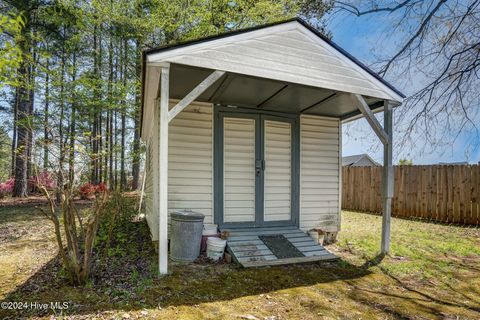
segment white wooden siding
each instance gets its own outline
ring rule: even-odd
[[[205,223],[213,223],[213,105],[194,102],[172,120],[169,126],[168,201],[168,213],[179,210],[191,210],[205,214]],[[146,210],[146,216],[154,241],[158,240],[158,211],[154,207],[151,192],[154,181],[150,170],[156,170],[155,163],[159,163],[155,157],[151,157],[153,164],[149,164],[148,150],[147,154],[146,171],[147,176],[145,192]],[[149,150],[157,147],[153,143]],[[171,107],[176,104],[172,100]],[[157,140],[153,137],[152,142]]]
[[[275,221],[290,220],[291,216],[291,123],[266,120],[264,126],[265,142],[265,161],[266,165],[265,169],[264,188],[264,221]]]
[[[224,119],[224,222],[250,222],[255,221],[255,119],[230,118],[226,117]]]
[[[156,62],[164,61],[237,73],[335,90],[360,94],[390,100],[402,100],[399,95],[371,75],[332,46],[296,21],[229,37],[208,41],[163,52],[153,53],[147,57],[149,65],[154,66]]]
[[[213,223],[213,110],[211,105],[203,104],[193,103],[180,113],[170,122],[169,133],[169,178],[168,197],[169,201],[168,206],[169,213],[179,210],[191,210],[205,214],[205,223]]]
[[[339,216],[340,212],[339,205],[340,190],[339,186],[340,170],[340,163],[339,153],[340,149],[339,128],[339,120],[312,116],[301,116],[300,123],[300,138],[301,142],[300,167],[300,228],[306,231],[316,227],[330,231],[337,231],[339,227]]]

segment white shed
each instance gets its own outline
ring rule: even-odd
[[[299,18],[144,51],[142,139],[147,142],[146,181],[145,188],[146,214],[153,240],[159,243],[159,273],[167,273],[169,212],[177,210],[192,210],[205,214],[205,223],[215,223],[232,232],[234,240],[248,239],[247,245],[256,245],[257,260],[278,260],[255,235],[283,233],[294,245],[301,247],[292,239],[315,227],[327,231],[340,230],[342,153],[341,134],[342,122],[365,116],[385,147],[385,207],[382,252],[388,252],[390,205],[393,189],[391,164],[392,140],[392,107],[400,105],[404,97],[399,91],[342,49]],[[384,111],[385,125],[381,126],[372,113]],[[316,257],[318,249],[312,249],[303,254],[308,257]]]

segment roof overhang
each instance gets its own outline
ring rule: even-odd
[[[197,101],[283,112],[317,115],[339,118],[346,121],[362,116],[351,98],[352,93],[361,94],[374,112],[382,110],[385,99],[396,105],[402,102],[404,95],[372,71],[346,52],[300,19],[289,20],[289,21],[235,32],[146,51],[143,56],[144,60],[142,116],[144,120],[146,109],[152,108],[158,92],[160,68],[166,64],[170,65],[170,99],[181,99],[210,74],[214,70],[226,71],[226,75],[202,94]],[[143,129],[142,136],[150,129],[144,127],[142,122]]]

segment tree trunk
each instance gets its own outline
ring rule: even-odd
[[[73,82],[72,93],[73,97],[72,101],[70,119],[70,132],[69,137],[70,141],[69,148],[69,182],[72,186],[74,181],[75,175],[75,141],[76,137],[75,132],[76,124],[75,126],[76,116],[76,104],[75,93],[76,85],[75,87],[76,75],[76,54],[74,51],[72,59],[73,66],[72,67],[72,84]]]
[[[94,109],[91,113],[91,132],[90,136],[91,156],[91,174],[90,181],[93,185],[98,183],[97,168],[97,159],[98,155],[97,142],[97,126],[98,128],[96,110]],[[93,77],[96,82],[98,75],[98,57],[97,34],[97,26],[94,26],[93,35]],[[95,84],[94,91],[95,102],[98,101],[98,89]]]
[[[140,97],[141,93],[141,89],[139,86],[136,91],[135,98],[134,126],[134,134],[132,156],[132,189],[137,190],[139,185],[140,165],[140,121],[141,99]],[[141,79],[141,40],[137,37],[136,44],[136,50],[137,52],[135,73],[137,79]]]
[[[19,41],[19,47],[22,53],[23,58],[18,69],[18,76],[20,80],[20,84],[18,88],[16,121],[17,129],[17,141],[15,153],[15,183],[13,193],[13,197],[26,197],[28,193],[27,189],[28,185],[27,178],[29,146],[29,137],[31,102],[32,95],[30,93],[32,89],[30,82],[31,78],[30,73],[29,63],[31,48],[31,17],[28,12],[24,12],[25,25],[22,31],[22,35]]]
[[[32,170],[32,160],[33,138],[33,119],[31,118],[34,113],[34,96],[35,78],[35,74],[36,66],[38,62],[37,47],[37,42],[32,39],[31,47],[32,53],[32,62],[30,65],[29,78],[29,114],[31,121],[29,121],[30,125],[28,127],[28,136],[27,159],[27,179],[33,175]],[[28,180],[27,182],[27,189],[28,187]],[[36,18],[34,14],[34,19]]]
[[[113,105],[113,92],[112,94],[113,76],[114,71],[113,68],[113,36],[112,29],[110,29],[109,50],[108,57],[109,63],[109,68],[108,91],[107,95],[108,97],[108,105],[106,127],[107,128],[105,138],[105,149],[107,152],[105,159],[105,178],[109,177],[108,178],[110,189],[112,190],[114,189],[113,168],[113,136],[112,132],[113,126],[113,113],[112,109]]]
[[[46,62],[45,85],[45,94],[44,117],[44,134],[43,157],[43,169],[47,171],[49,164],[49,152],[48,148],[49,140],[48,134],[49,128],[49,104],[50,100],[49,85],[49,80],[50,82],[49,75],[49,59],[47,59]]]
[[[64,189],[64,170],[65,155],[64,132],[64,127],[63,127],[65,108],[65,97],[64,93],[65,81],[65,65],[66,61],[65,52],[65,43],[62,47],[61,60],[61,68],[60,91],[60,108],[59,131],[59,153],[58,174],[57,178],[58,186],[56,195],[56,199],[57,203],[61,203],[61,201]],[[65,38],[65,29],[64,27],[63,32]]]
[[[27,179],[28,143],[28,134],[30,102],[29,103],[30,95],[27,88],[29,79],[27,62],[24,60],[18,70],[19,75],[22,79],[22,82],[18,89],[17,118],[17,147],[15,151],[16,154],[15,159],[15,182],[13,194],[14,197],[27,197]]]
[[[101,182],[101,154],[100,156],[101,148],[101,115],[99,102],[101,98],[100,92],[101,70],[101,65],[102,45],[101,38],[98,34],[98,27],[94,26],[94,35],[93,33],[94,51],[93,76],[96,83],[94,90],[94,98],[95,104],[92,114],[92,135],[91,141],[92,145],[91,166],[91,183],[96,185]]]
[[[104,151],[103,146],[102,124],[103,122],[103,105],[99,104],[96,111],[98,120],[97,121],[98,126],[97,127],[97,140],[98,148],[97,146],[98,151],[97,170],[98,183],[106,181],[103,178],[103,163],[102,159]],[[99,37],[99,47],[98,52],[99,50],[98,65],[98,77],[99,83],[98,85],[99,87],[102,79],[101,73],[102,67],[102,58],[103,52],[102,41]],[[101,91],[97,91],[98,97],[95,101],[101,101]]]
[[[18,88],[15,88],[15,94],[14,99],[12,104],[13,108],[13,114],[14,118],[13,121],[12,138],[11,153],[11,171],[10,176],[13,177],[15,176],[15,161],[16,157],[17,135],[17,121],[18,99],[18,95],[19,91]]]
[[[127,187],[127,181],[125,169],[125,142],[126,120],[126,101],[124,100],[121,106],[125,106],[121,110],[121,153],[120,184],[120,188],[123,192]],[[124,90],[127,86],[127,80],[128,48],[128,43],[127,39],[124,39],[124,60],[122,65],[123,67],[123,71],[122,76]]]

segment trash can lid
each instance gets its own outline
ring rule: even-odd
[[[205,216],[201,213],[192,211],[188,211],[184,210],[186,211],[176,211],[171,213],[171,218],[178,221],[203,221]]]

